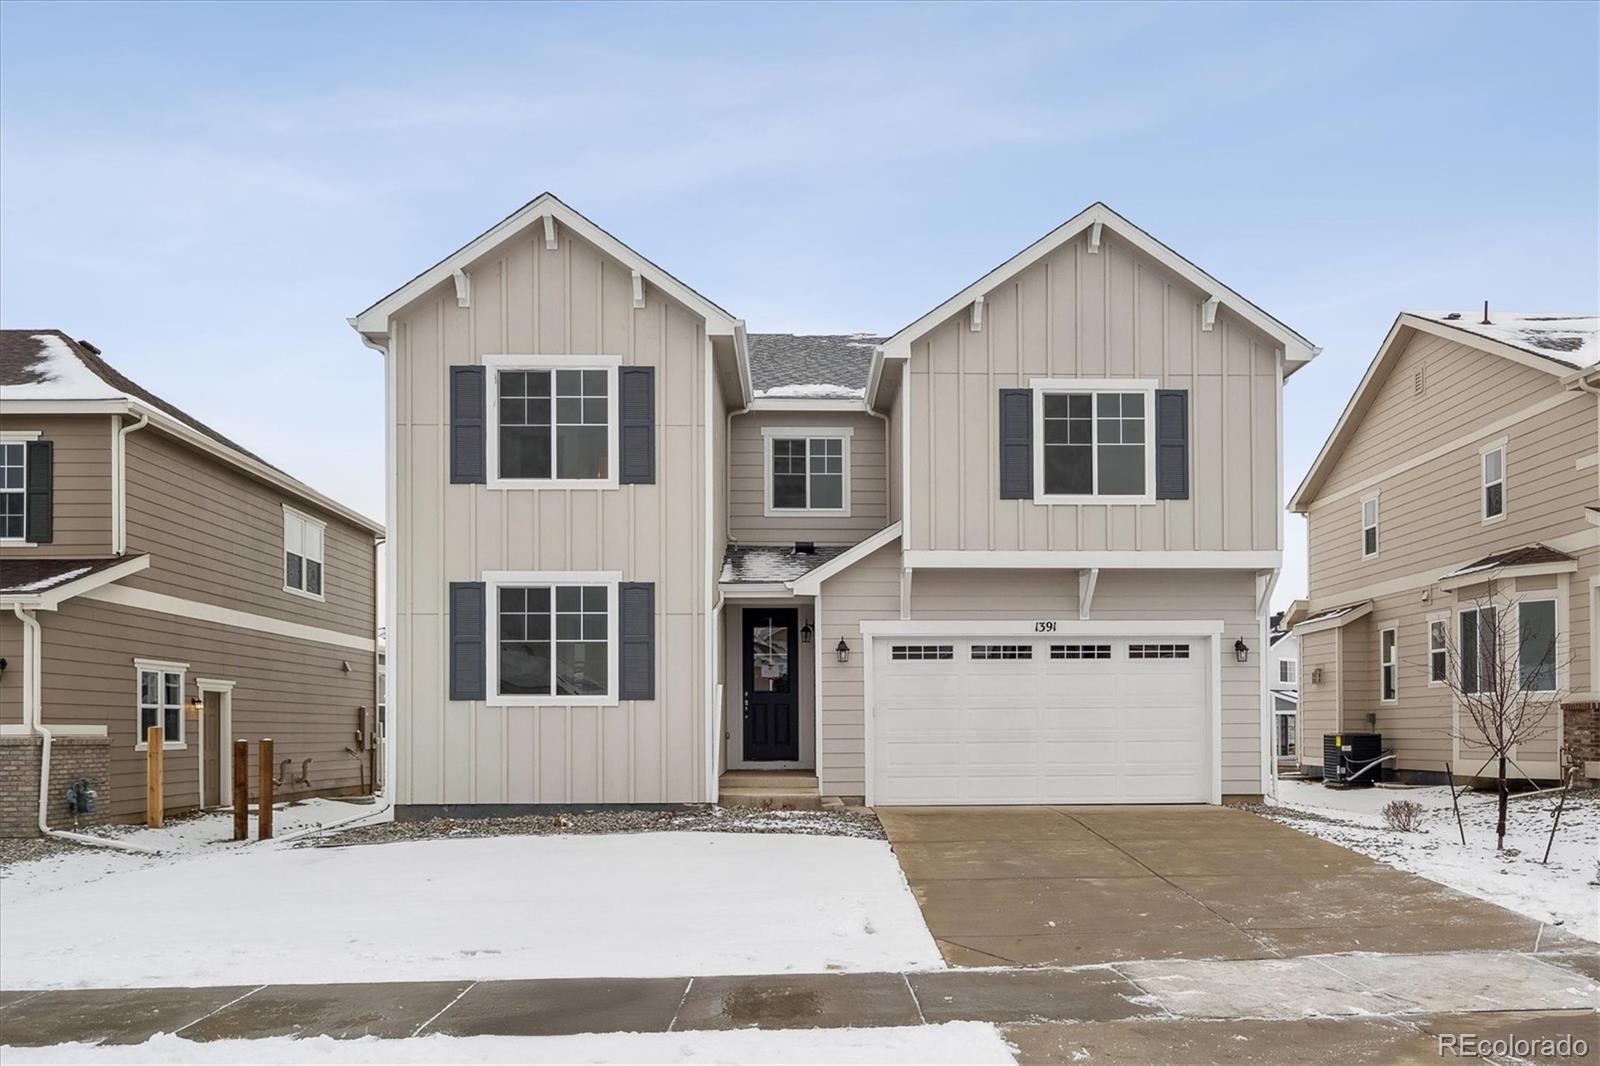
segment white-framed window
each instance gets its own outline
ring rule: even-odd
[[[1396,702],[1398,694],[1398,662],[1397,629],[1391,626],[1381,629],[1379,634],[1380,650],[1380,701],[1386,703]]]
[[[1376,557],[1379,549],[1379,497],[1374,495],[1363,499],[1361,503],[1361,553],[1363,558]]]
[[[319,600],[325,600],[325,552],[326,524],[304,513],[284,506],[284,591]]]
[[[764,448],[764,512],[767,517],[800,514],[846,517],[850,516],[850,485],[852,428],[768,427],[762,429]]]
[[[1279,660],[1279,681],[1283,684],[1295,684],[1297,679],[1297,662],[1293,659],[1285,658]]]
[[[21,440],[0,439],[0,542],[21,542],[26,540],[26,442]]]
[[[163,750],[180,750],[186,748],[186,717],[184,705],[185,677],[189,665],[182,663],[135,659],[136,685],[136,750],[147,750],[148,729],[158,726],[163,730]]]
[[[1557,687],[1557,605],[1555,599],[1524,599],[1518,603],[1518,634],[1517,649],[1520,687],[1526,691],[1555,691]]]
[[[1506,446],[1504,440],[1484,447],[1480,452],[1481,496],[1481,515],[1484,522],[1495,521],[1504,517],[1506,504],[1505,491],[1506,461]]]
[[[1039,437],[1034,453],[1035,502],[1056,503],[1099,501],[1133,503],[1154,502],[1154,460],[1153,425],[1155,381],[1148,379],[1033,379],[1034,424]]]
[[[488,485],[505,488],[611,488],[617,486],[618,429],[617,400],[618,357],[597,356],[503,356],[486,359],[489,421],[487,432]]]
[[[485,573],[487,600],[488,705],[508,706],[523,705],[593,706],[618,704],[618,587],[622,576],[615,572],[505,572]]]
[[[1428,646],[1428,676],[1430,686],[1444,685],[1448,680],[1448,620],[1444,617],[1435,617],[1428,620],[1429,641]]]
[[[1495,665],[1497,660],[1495,644],[1499,638],[1497,608],[1490,606],[1466,608],[1460,611],[1458,624],[1459,628],[1458,654],[1460,658],[1460,681],[1462,692],[1479,693],[1496,688]]]

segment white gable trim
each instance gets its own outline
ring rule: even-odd
[[[349,323],[366,338],[381,338],[388,334],[390,317],[424,293],[447,280],[520,231],[551,218],[638,273],[642,279],[704,318],[709,335],[733,336],[737,319],[626,245],[550,193],[543,193],[460,249],[355,316]]]
[[[909,354],[910,344],[1013,277],[1093,226],[1108,226],[1114,233],[1180,276],[1283,345],[1288,369],[1311,360],[1321,351],[1307,339],[1270,315],[1099,201],[1066,222],[886,340],[881,347],[885,358],[904,358]]]
[[[872,535],[834,558],[808,572],[792,584],[793,593],[799,596],[814,596],[819,594],[823,581],[840,572],[900,537],[902,530],[901,522],[896,522]]]

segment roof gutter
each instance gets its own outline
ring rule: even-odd
[[[116,431],[112,470],[113,518],[113,554],[120,556],[125,555],[127,550],[126,475],[126,440],[130,434],[147,427],[150,421],[148,413],[141,411],[137,421],[120,427]]]

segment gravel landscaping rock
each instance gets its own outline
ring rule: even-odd
[[[309,846],[334,847],[458,837],[464,838],[497,836],[669,832],[783,833],[883,839],[887,838],[875,814],[868,810],[792,811],[706,805],[673,810],[617,809],[494,818],[452,819],[446,817],[363,826],[325,835],[306,842]]]
[[[28,862],[74,851],[80,850],[80,846],[61,841],[43,837],[35,838],[0,838],[0,869],[19,863]]]

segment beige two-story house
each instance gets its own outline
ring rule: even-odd
[[[267,768],[280,797],[369,791],[376,771],[371,719],[376,705],[376,551],[382,525],[317,492],[115,370],[94,346],[53,330],[0,330],[0,835],[18,835],[98,821],[143,819],[147,812],[148,729],[162,728],[161,810],[170,813],[231,803],[231,741],[273,738],[276,764]],[[252,754],[251,795],[259,773]]]
[[[797,801],[841,796],[878,804],[1206,802],[1261,794],[1273,771],[1267,668],[1267,608],[1282,554],[1281,387],[1317,350],[1304,338],[1104,205],[1096,203],[894,334],[762,334],[547,193],[353,318],[350,324],[386,360],[391,544],[388,713],[399,813],[564,804],[700,802],[768,793]]]
[[[1514,658],[1520,686],[1567,701],[1594,701],[1597,598],[1600,594],[1600,423],[1595,316],[1415,311],[1399,315],[1290,506],[1308,519],[1309,598],[1293,605],[1288,618],[1301,642],[1300,760],[1306,770],[1320,771],[1326,734],[1379,731],[1398,777],[1428,782],[1480,773],[1486,756],[1469,719],[1451,695],[1451,678],[1465,685],[1487,682],[1486,654]],[[1558,709],[1546,718],[1541,734],[1517,751],[1512,775],[1548,781],[1561,775],[1569,712]],[[1483,632],[1498,632],[1504,652],[1483,652]],[[1479,626],[1486,610],[1504,615],[1497,626]],[[1451,657],[1475,647],[1481,651],[1463,664]]]

